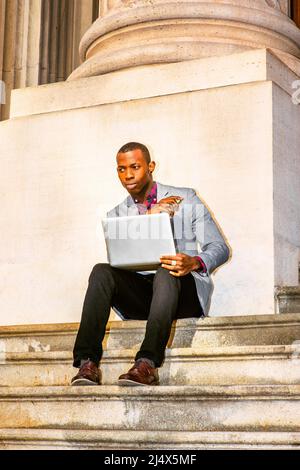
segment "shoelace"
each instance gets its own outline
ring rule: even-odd
[[[86,363],[82,365],[80,369],[80,373],[83,374],[90,372],[91,373],[96,377],[98,376],[98,370],[96,370],[93,366],[88,363]]]
[[[151,366],[145,362],[136,362],[132,368],[129,370],[134,371],[145,373],[147,373],[149,377],[151,374]]]

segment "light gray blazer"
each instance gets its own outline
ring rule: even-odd
[[[207,273],[202,273],[192,272],[195,281],[198,297],[205,316],[208,315],[213,288],[213,283],[211,277],[213,271],[228,260],[230,252],[225,240],[207,208],[199,198],[194,190],[190,188],[177,187],[165,185],[157,182],[157,201],[168,196],[180,196],[184,198],[183,202],[179,205],[179,209],[171,220],[176,250],[177,253],[185,253],[191,256],[200,255],[207,268]],[[138,209],[130,195],[125,200],[107,213],[107,217],[122,217],[122,216],[139,214]],[[123,318],[121,314],[114,308],[115,311]],[[199,244],[201,248],[200,252],[198,248]]]

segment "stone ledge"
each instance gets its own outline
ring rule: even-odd
[[[165,360],[159,371],[161,385],[217,385],[258,384],[263,385],[270,384],[300,384],[300,344],[293,346],[246,346],[242,347],[198,348],[167,349]],[[72,378],[78,371],[72,367],[72,354],[68,352],[42,352],[38,353],[9,353],[2,356],[0,364],[0,387],[12,386],[16,387],[45,386],[69,386]],[[136,352],[136,350],[114,350],[105,352],[101,361],[102,381],[103,385],[112,385],[117,383],[118,377],[132,366]]]
[[[31,115],[97,106],[116,103],[208,89],[270,80],[275,83],[291,95],[294,91],[291,85],[298,77],[295,72],[297,68],[291,69],[291,64],[300,63],[296,58],[288,54],[278,54],[277,50],[267,49],[256,49],[256,50],[232,54],[230,56],[199,59],[192,60],[181,63],[146,66],[115,72],[97,77],[83,78],[75,81],[58,83],[36,87],[20,89],[12,91],[11,119]]]
[[[283,286],[281,287],[276,287],[274,292],[275,300],[277,304],[279,312],[283,314],[289,314],[295,312],[300,312],[300,286]]]
[[[0,429],[0,449],[30,449],[34,448],[77,449],[146,449],[211,449],[267,449],[271,448],[278,449],[300,449],[300,433],[296,432],[291,433],[283,432],[202,432],[158,431],[104,430],[42,429]]]
[[[230,358],[229,360],[246,358],[244,359],[257,358],[267,360],[274,357],[278,358],[289,359],[294,354],[298,354],[300,359],[300,343],[293,345],[263,345],[258,346],[254,345],[238,346],[211,347],[183,348],[176,348],[166,349],[166,358],[170,360],[178,359],[182,360],[186,359],[191,360],[201,360]],[[21,364],[26,363],[51,363],[72,362],[72,353],[68,351],[55,351],[51,352],[46,351],[44,352],[9,352],[2,355],[0,364],[15,363]],[[117,350],[105,350],[103,356],[103,361],[122,361],[132,360],[138,349],[127,349]]]
[[[300,296],[300,286],[283,286],[281,287],[276,287],[276,288],[275,292],[277,296],[283,295],[296,296]]]
[[[168,346],[173,348],[238,346],[253,345],[288,345],[300,339],[300,312],[295,314],[273,315],[210,317],[203,319],[193,319],[177,320],[173,325]],[[0,327],[0,352],[7,353],[62,351],[72,351],[79,324],[75,323],[68,323],[64,324],[11,326]],[[105,350],[124,349],[130,349],[135,348],[140,344],[144,337],[146,321],[113,321],[108,323],[103,345]]]
[[[223,328],[250,327],[279,326],[291,326],[300,325],[300,310],[299,312],[282,315],[278,314],[264,315],[250,315],[215,317],[208,317],[200,319],[180,319],[173,323],[173,327],[180,328],[199,328],[203,329],[210,328]],[[55,323],[51,324],[36,324],[24,325],[0,326],[0,339],[5,337],[42,334],[77,333],[79,325],[79,323]],[[120,330],[125,333],[129,333],[132,330],[145,328],[146,321],[124,320],[107,322],[107,331],[114,333]],[[299,287],[281,288],[279,289],[299,289]]]
[[[300,385],[280,385],[242,386],[202,386],[119,387],[113,386],[91,387],[64,387],[0,388],[0,402],[1,422],[3,428],[50,429],[102,430],[167,431],[178,431],[185,432],[200,431],[263,432],[267,429],[276,432],[300,432]]]
[[[0,401],[19,399],[22,401],[30,401],[35,399],[42,402],[50,399],[54,400],[59,399],[74,399],[75,401],[90,400],[115,399],[124,398],[135,401],[154,400],[158,400],[168,401],[175,397],[195,400],[209,397],[213,397],[221,400],[235,397],[253,399],[267,399],[271,398],[280,400],[284,399],[300,399],[300,384],[293,385],[228,385],[224,386],[220,385],[190,386],[155,386],[133,387],[121,387],[113,385],[104,386],[72,387],[0,387]]]

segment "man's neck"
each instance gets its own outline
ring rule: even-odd
[[[147,196],[151,191],[152,188],[155,183],[152,179],[143,189],[138,195],[132,196],[133,199],[135,203],[138,203],[143,204],[145,201]]]

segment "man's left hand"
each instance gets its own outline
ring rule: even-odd
[[[184,253],[173,255],[165,255],[160,257],[161,265],[164,268],[170,271],[170,274],[177,277],[186,275],[193,271],[201,268],[199,260]]]

